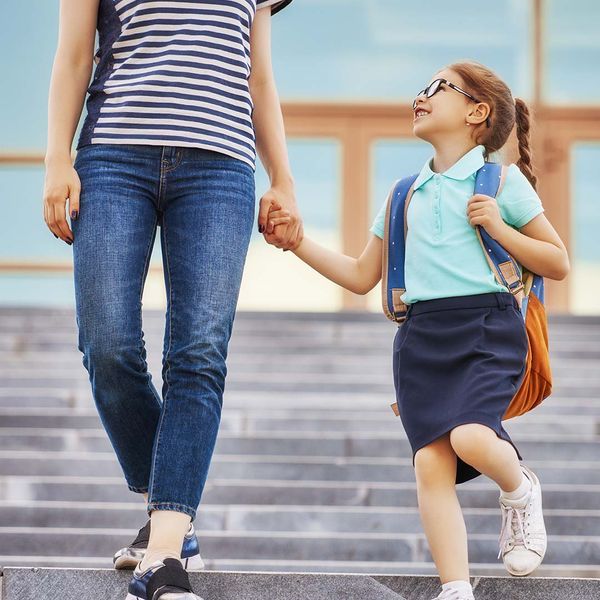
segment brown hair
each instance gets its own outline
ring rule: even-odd
[[[529,108],[525,102],[519,98],[514,99],[508,86],[490,69],[480,63],[468,61],[451,64],[447,68],[457,73],[462,79],[466,90],[481,101],[490,105],[489,128],[483,123],[476,128],[477,142],[485,146],[487,156],[501,149],[506,143],[515,125],[518,143],[519,157],[517,165],[535,189],[537,182],[537,178],[533,172],[530,144],[530,127],[531,121]]]

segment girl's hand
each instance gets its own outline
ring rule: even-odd
[[[43,199],[43,207],[44,219],[48,227],[55,237],[61,239],[71,246],[73,242],[73,233],[66,219],[66,208],[67,198],[69,202],[69,210],[72,221],[77,218],[79,211],[79,198],[81,186],[79,176],[69,160],[63,162],[48,164],[46,170]]]
[[[280,207],[280,205],[274,204],[271,207],[267,217],[267,228],[265,233],[272,234],[276,226],[281,225],[289,224],[291,221],[291,215],[289,211]]]
[[[496,239],[500,236],[507,226],[501,216],[496,200],[492,197],[480,194],[475,194],[469,201],[467,205],[467,217],[470,224],[474,227],[478,225],[483,226],[489,235]]]

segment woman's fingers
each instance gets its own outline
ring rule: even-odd
[[[51,226],[50,223],[51,220],[49,216],[49,205],[44,200],[43,205],[43,217],[46,224],[48,228],[54,236],[55,238],[59,239],[59,236],[53,231]]]
[[[269,213],[275,201],[275,196],[271,193],[267,193],[262,197],[260,201],[260,205],[258,217],[258,231],[261,233],[265,233],[267,229],[268,225],[268,221]],[[281,208],[278,205],[277,208]]]
[[[80,185],[79,180],[78,182],[72,184],[70,188],[69,199],[69,213],[71,220],[77,220],[79,213]]]
[[[54,208],[57,203],[54,195],[50,195],[45,199],[46,211],[46,222],[51,232],[58,238],[62,238],[62,236],[58,222],[56,213]]]
[[[55,228],[52,230],[62,239],[71,246],[73,240],[73,234],[66,220],[66,213],[65,211],[66,199],[62,202],[55,202],[51,207],[54,211]]]

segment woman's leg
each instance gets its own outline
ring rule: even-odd
[[[147,491],[150,474],[153,444],[160,413],[161,402],[148,374],[142,327],[141,298],[156,230],[157,212],[153,203],[160,154],[156,155],[156,170],[151,163],[152,151],[147,149],[142,157],[133,147],[98,144],[85,147],[78,153],[75,164],[82,183],[79,218],[72,223],[74,238],[73,250],[77,324],[79,328],[79,348],[83,354],[83,362],[89,374],[95,404],[131,490],[141,493]]]
[[[225,361],[254,217],[254,172],[238,160],[211,152],[173,148],[168,151],[165,164],[172,165],[165,174],[164,185],[168,191],[162,203],[161,237],[167,294],[167,320],[163,358],[163,406],[155,440],[149,494],[148,511],[151,515],[151,537],[142,569],[163,552],[180,550],[182,538],[187,529],[182,521],[177,534],[181,539],[167,538],[169,517],[156,518],[157,513],[164,511],[183,513],[193,520],[203,491],[219,428],[226,371]]]
[[[151,518],[150,535],[146,552],[139,566],[139,570],[143,571],[154,562],[157,560],[163,560],[168,557],[177,559],[181,559],[181,554],[183,539],[189,528],[191,517],[185,513],[173,510],[156,510],[151,512]]]
[[[415,456],[415,465],[419,508],[424,529],[433,559],[436,565],[442,584],[458,580],[469,581],[468,549],[466,527],[456,492],[456,455],[450,444],[449,435],[445,435],[418,451]]]

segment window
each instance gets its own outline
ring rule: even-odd
[[[600,81],[597,76],[600,59],[600,45],[597,26],[600,22],[600,4],[595,0],[575,0],[567,2],[563,0],[547,0],[544,4],[546,8],[544,16],[545,24],[545,73],[544,100],[551,103],[564,104],[591,104],[600,102]]]
[[[572,150],[572,197],[573,201],[571,215],[571,271],[569,275],[570,283],[570,309],[572,313],[587,314],[600,314],[600,246],[598,242],[598,233],[600,229],[600,212],[597,201],[598,192],[597,173],[600,162],[600,141],[596,143],[586,143],[576,144]]]

